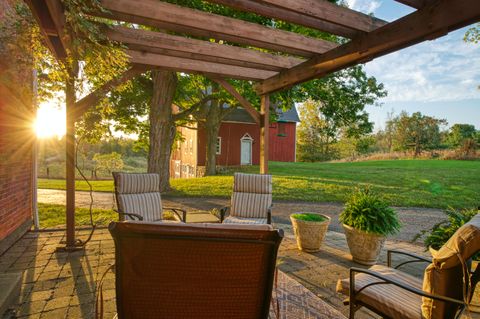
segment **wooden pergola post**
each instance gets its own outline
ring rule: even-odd
[[[260,174],[266,174],[268,173],[269,141],[269,118],[270,96],[267,94],[261,96],[261,108],[260,115],[261,119],[260,128]]]
[[[75,119],[74,108],[76,100],[75,89],[75,76],[71,72],[66,84],[66,88],[65,92],[66,96],[66,248],[67,250],[75,248]]]

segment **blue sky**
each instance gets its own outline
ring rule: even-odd
[[[410,113],[419,111],[425,114],[447,119],[450,125],[457,123],[470,123],[480,129],[480,91],[478,87],[480,83],[480,44],[464,43],[463,38],[467,27],[451,33],[444,37],[435,40],[422,43],[414,46],[376,59],[366,64],[365,69],[368,74],[374,76],[385,85],[389,95],[380,101],[383,105],[379,107],[368,105],[367,109],[376,125],[376,129],[382,128],[389,112],[397,114],[404,109]],[[367,13],[371,13],[380,18],[388,21],[392,21],[412,12],[411,8],[390,0],[345,0],[351,8]]]

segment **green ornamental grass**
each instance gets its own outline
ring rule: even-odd
[[[368,187],[356,190],[346,202],[345,207],[339,218],[341,222],[356,229],[367,233],[371,233],[385,236],[394,234],[399,231],[401,226],[396,211],[391,208],[386,201],[376,194],[372,193]]]
[[[323,222],[327,220],[328,219],[319,214],[313,213],[298,213],[296,214],[292,214],[291,216],[296,219],[304,221],[321,222]]]

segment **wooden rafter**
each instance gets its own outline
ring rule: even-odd
[[[33,15],[37,22],[40,27],[40,31],[45,39],[45,43],[56,59],[60,60],[64,60],[67,56],[67,52],[60,39],[58,33],[57,29],[49,10],[46,7],[45,0],[25,0],[25,1],[32,11]]]
[[[79,100],[75,104],[75,114],[74,116],[76,120],[85,113],[90,108],[94,106],[110,91],[116,87],[124,83],[145,72],[150,69],[150,67],[139,65],[134,65],[120,76],[109,81],[104,84],[93,92]]]
[[[252,117],[257,124],[260,124],[261,118],[259,113],[251,104],[248,100],[244,97],[229,83],[224,79],[222,78],[212,77],[208,77],[213,81],[214,81],[219,84],[230,94],[237,100],[240,104]]]
[[[417,9],[423,8],[426,4],[427,1],[423,0],[394,0],[398,2],[414,8]]]
[[[58,38],[62,44],[63,48],[68,51],[70,47],[70,40],[65,32],[66,20],[63,6],[60,0],[44,0],[46,4],[51,17],[55,26],[56,31]]]
[[[159,54],[148,53],[130,50],[126,50],[131,62],[137,64],[148,65],[170,70],[189,73],[199,73],[208,74],[216,76],[248,80],[257,81],[271,77],[277,73],[272,71],[255,69],[209,62],[199,61],[177,57],[168,56]]]
[[[207,0],[207,1],[220,4],[234,8],[242,11],[255,13],[272,18],[323,31],[329,33],[349,38],[355,38],[359,33],[357,30],[335,24],[310,16],[300,13],[291,11],[287,8],[275,6],[261,1],[247,0]]]
[[[358,35],[358,31],[365,32],[369,32],[386,24],[387,22],[344,7],[339,6],[325,0],[220,0],[207,0],[207,1],[221,4],[245,11],[251,12],[309,27],[335,34],[351,38]]]
[[[262,94],[274,92],[311,79],[320,77],[341,69],[360,63],[368,61],[372,59],[426,40],[430,40],[446,34],[451,31],[470,24],[480,19],[480,2],[476,0],[465,0],[459,1],[439,0],[426,7],[400,19],[386,25],[322,55],[318,55],[303,63],[264,81],[256,87],[257,93]]]
[[[171,56],[216,63],[259,69],[275,71],[279,71],[290,68],[303,62],[304,60],[291,57],[274,55],[256,50],[248,49],[215,43],[194,39],[171,35],[165,33],[122,27],[117,27],[105,29],[105,35],[111,40],[116,41],[128,46],[132,50],[154,53]]]
[[[111,13],[98,12],[97,15],[139,24],[154,26],[163,29],[195,36],[212,38],[262,48],[308,57],[325,52],[337,46],[336,43],[304,36],[296,33],[266,27],[258,24],[209,13],[155,0],[144,0],[140,2],[131,0],[101,0],[102,6]]]

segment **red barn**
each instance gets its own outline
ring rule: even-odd
[[[243,108],[238,108],[227,115],[221,124],[217,141],[217,153],[216,162],[218,166],[258,165],[260,158],[260,127]],[[189,128],[184,127],[178,128],[183,137],[183,142],[178,142],[176,148],[173,152],[171,162],[171,178],[204,176],[206,156],[206,134],[203,128],[195,125]],[[289,110],[284,112],[277,110],[277,121],[270,124],[269,139],[269,161],[296,162],[296,123],[300,121],[295,106]]]

